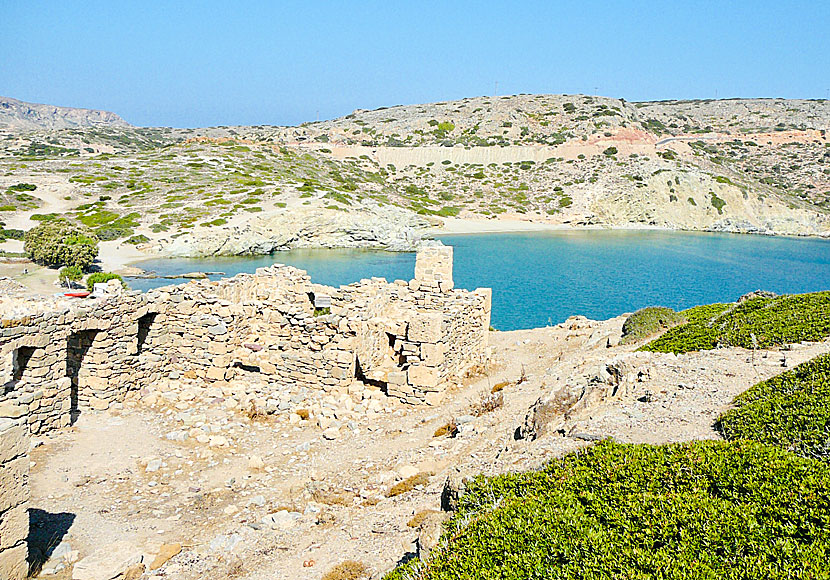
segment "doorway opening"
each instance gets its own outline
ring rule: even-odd
[[[70,422],[74,424],[80,414],[79,399],[79,389],[83,362],[95,340],[98,330],[85,330],[71,334],[67,340],[67,355],[66,374],[70,379],[71,383],[70,400],[71,404],[70,409]]]

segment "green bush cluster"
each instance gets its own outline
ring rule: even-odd
[[[640,348],[646,351],[679,353],[711,349],[721,346],[736,346],[746,348],[767,348],[772,346],[805,341],[820,341],[830,336],[830,291],[772,297],[761,296],[749,299],[734,305],[716,304],[693,308],[680,313],[688,319],[688,323],[671,329],[655,340]]]
[[[71,223],[62,219],[41,222],[35,227],[26,232],[24,236],[24,250],[29,258],[33,261],[40,264],[57,267],[64,266],[74,266],[86,271],[93,263],[98,254],[98,240],[92,232],[85,226]]]
[[[750,439],[772,445],[778,445],[801,456],[830,461],[830,355],[823,355],[802,364],[789,371],[755,385],[737,397],[734,402],[735,407],[722,415],[717,422],[718,429],[727,440]]]
[[[826,578],[830,538],[830,466],[755,442],[705,441],[661,446],[604,443],[552,462],[543,470],[473,480],[459,501],[459,509],[446,527],[441,544],[425,564],[414,559],[389,573],[386,580],[527,579],[743,579]]]
[[[35,184],[23,183],[19,183],[8,187],[8,191],[34,191],[38,188]]]
[[[83,272],[80,267],[74,266],[66,266],[61,269],[59,273],[59,280],[63,281],[66,280],[74,282],[83,279]]]
[[[25,232],[19,229],[7,229],[3,227],[3,224],[0,224],[0,243],[6,239],[18,240],[22,240]]]
[[[87,288],[90,292],[94,290],[94,285],[97,283],[104,283],[114,279],[119,280],[125,289],[127,286],[122,277],[117,274],[105,272],[96,272],[88,276],[86,282]]]
[[[667,307],[646,307],[635,312],[627,318],[623,324],[621,344],[627,344],[639,341],[656,333],[687,322],[684,316]]]

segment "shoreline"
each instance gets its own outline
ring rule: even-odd
[[[437,235],[455,235],[489,233],[533,232],[556,231],[595,231],[599,230],[618,231],[656,231],[679,232],[687,231],[661,226],[627,224],[623,226],[605,225],[577,225],[513,219],[480,219],[446,218],[442,226],[435,226],[426,230],[426,234]]]

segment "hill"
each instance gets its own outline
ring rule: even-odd
[[[0,96],[0,127],[6,127],[21,130],[50,129],[61,129],[73,127],[98,127],[102,126],[129,127],[130,125],[115,113],[105,111],[30,103],[11,98]]]
[[[0,219],[9,227],[28,229],[31,214],[68,213],[112,236],[150,242],[150,247],[178,254],[255,253],[299,244],[324,246],[355,245],[402,249],[417,242],[426,227],[457,217],[456,228],[471,220],[517,220],[561,227],[640,227],[785,235],[830,236],[830,101],[766,99],[630,103],[620,99],[580,95],[514,95],[356,111],[342,118],[292,127],[258,126],[182,129],[105,126],[34,130],[0,129],[0,193]],[[354,221],[343,216],[359,212],[375,225],[403,212],[411,217],[353,235]],[[7,190],[20,182],[39,186],[22,200]]]

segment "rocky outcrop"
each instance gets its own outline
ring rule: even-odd
[[[428,221],[410,211],[390,206],[365,205],[348,212],[321,208],[295,208],[260,218],[255,218],[241,226],[195,232],[181,236],[161,250],[164,255],[176,257],[231,256],[240,255],[261,255],[294,248],[373,248],[394,251],[413,251],[422,239],[423,230],[430,225]]]
[[[635,383],[641,382],[648,374],[648,364],[652,354],[635,352],[621,355],[598,367],[594,372],[574,377],[541,397],[530,409],[522,425],[518,427],[515,433],[515,439],[536,439],[549,433],[560,432],[565,434],[574,422],[585,417],[598,407],[608,401],[621,398],[629,393]]]
[[[61,129],[77,127],[130,127],[128,123],[117,114],[106,111],[30,103],[7,97],[0,97],[0,127],[5,127],[22,130],[53,129]]]

